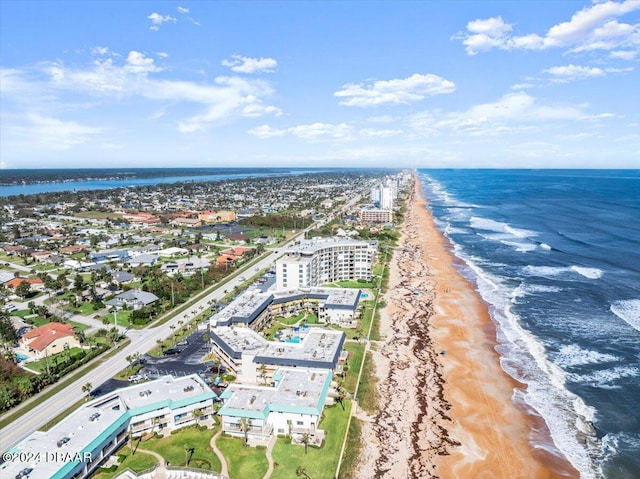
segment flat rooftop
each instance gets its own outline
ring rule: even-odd
[[[218,414],[262,419],[266,420],[269,412],[282,412],[316,414],[320,414],[324,404],[332,376],[331,371],[310,368],[306,369],[280,368],[275,372],[273,378],[276,383],[276,387],[237,385],[230,385],[222,396],[225,401],[224,405],[220,410]]]
[[[240,321],[248,324],[264,310],[272,302],[272,295],[269,293],[264,293],[257,290],[246,290],[222,310],[211,317],[211,321],[215,323],[228,324],[233,321],[237,322]]]
[[[211,329],[212,337],[216,343],[235,358],[240,358],[243,353],[255,355],[254,362],[285,366],[301,365],[307,367],[315,367],[333,369],[343,345],[345,336],[343,332],[318,327],[300,328],[296,335],[300,342],[268,341],[258,333],[249,328],[241,327],[220,326]]]
[[[69,462],[64,458],[73,457],[77,454],[81,456],[84,451],[91,452],[89,445],[102,435],[107,436],[114,425],[128,420],[127,411],[134,415],[136,411],[153,404],[160,404],[165,406],[199,396],[205,393],[214,394],[206,384],[196,375],[177,378],[170,376],[120,389],[95,399],[82,406],[47,431],[36,431],[10,450],[11,453],[22,453],[16,457],[33,459],[29,461],[8,461],[0,466],[0,477],[13,478],[25,468],[32,468],[29,479],[48,479],[53,477]],[[58,445],[62,440],[66,442],[59,447]]]
[[[305,239],[301,240],[299,244],[291,247],[286,250],[290,253],[312,254],[321,249],[330,247],[349,246],[370,246],[377,247],[377,242],[373,242],[335,237],[333,238],[321,238]]]

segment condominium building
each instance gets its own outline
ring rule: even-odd
[[[371,279],[373,266],[377,249],[377,242],[371,242],[340,238],[318,238],[309,240],[301,240],[299,244],[289,249],[285,256],[276,261],[276,289],[297,288],[315,286],[336,282],[362,279],[367,281]]]
[[[64,479],[87,478],[105,461],[126,442],[129,436],[139,436],[152,432],[168,433],[173,430],[210,418],[213,414],[213,401],[217,396],[198,375],[177,378],[167,376],[148,382],[120,389],[90,401],[46,431],[36,431],[6,453],[4,458],[15,458],[20,460],[9,460],[0,465],[0,478],[26,477],[33,479]]]
[[[230,385],[221,396],[224,403],[218,414],[221,418],[223,431],[228,434],[266,441],[274,434],[287,434],[293,436],[309,435],[310,443],[321,443],[325,432],[317,428],[327,399],[332,377],[331,370],[279,368],[272,377],[272,386],[252,386],[240,384]]]
[[[337,368],[346,336],[342,331],[313,327],[300,328],[288,337],[270,341],[250,328],[229,326],[218,326],[210,330],[213,351],[230,371],[237,376],[239,383],[250,384],[269,383],[275,371],[281,367],[293,367],[332,370]]]
[[[393,215],[392,214],[392,210],[388,209],[372,208],[362,208],[359,214],[361,223],[388,223],[392,222]]]

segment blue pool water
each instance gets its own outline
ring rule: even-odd
[[[20,353],[16,353],[16,358],[18,362],[22,362],[28,359],[28,356],[26,356]]]

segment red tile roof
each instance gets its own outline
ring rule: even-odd
[[[23,278],[19,277],[8,281],[3,284],[8,287],[17,288],[22,282],[26,282],[30,284],[31,285],[42,285],[43,283],[42,279],[36,278]]]
[[[42,351],[55,340],[64,337],[74,337],[73,326],[69,324],[65,324],[57,322],[52,322],[34,329],[24,334],[20,340],[31,348],[38,351]]]

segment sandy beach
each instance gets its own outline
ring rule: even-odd
[[[468,281],[458,273],[448,242],[437,229],[423,197],[417,179],[409,205],[401,238],[391,260],[389,286],[385,295],[386,307],[381,310],[380,340],[372,345],[371,351],[378,379],[379,407],[375,415],[369,417],[360,410],[357,415],[362,421],[362,451],[357,469],[359,478],[516,479],[578,478],[579,474],[563,457],[531,444],[532,434],[551,443],[543,421],[512,402],[514,388],[523,387],[501,370],[496,350],[496,331],[485,304]]]

